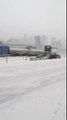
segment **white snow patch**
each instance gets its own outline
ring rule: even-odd
[[[65,111],[66,105],[66,87],[65,89],[66,81],[66,69],[65,71],[66,62],[65,58],[50,60],[45,60],[31,61],[30,62],[28,58],[28,61],[22,60],[22,58],[16,57],[14,58],[7,58],[9,59],[8,63],[4,62],[4,58],[0,59],[0,119],[3,120],[65,120],[66,118],[66,109]],[[23,59],[25,59],[24,57]]]

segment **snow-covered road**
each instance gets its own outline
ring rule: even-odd
[[[3,58],[2,62],[0,58],[0,114],[1,120],[65,120],[65,73],[65,58],[50,60],[46,60],[30,61],[26,61],[19,58],[11,59],[9,59],[7,64],[6,62]]]

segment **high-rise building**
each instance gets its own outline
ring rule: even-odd
[[[35,36],[35,46],[39,49],[40,49],[44,50],[44,46],[47,45],[47,36],[43,35],[39,36],[41,35],[37,36]]]
[[[57,46],[57,42],[56,37],[52,37],[51,44],[52,46],[56,47]]]
[[[42,35],[41,38],[41,46],[44,51],[44,46],[48,44],[47,37],[48,36]]]
[[[35,41],[35,46],[39,49],[41,49],[41,36],[36,36],[34,37]]]

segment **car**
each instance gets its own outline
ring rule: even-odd
[[[60,56],[60,54],[55,53],[51,53],[49,54],[48,54],[47,58],[50,59],[62,58]]]

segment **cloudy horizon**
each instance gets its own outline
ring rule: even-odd
[[[25,34],[34,36],[35,35],[41,35],[43,34],[47,36],[48,37],[57,37],[58,39],[61,38],[61,39],[65,38],[65,0],[0,0],[0,39],[3,40],[8,40],[10,38],[21,38]]]

